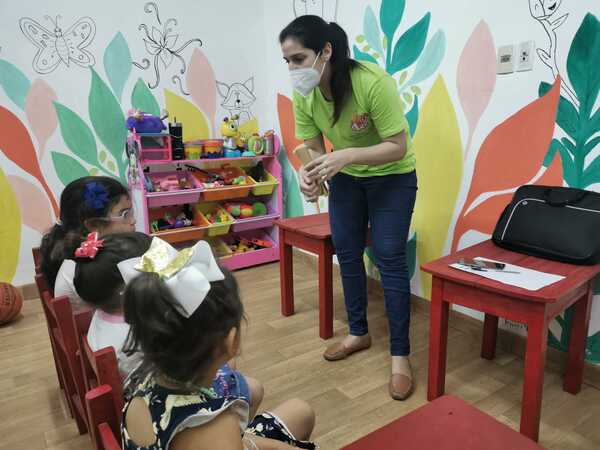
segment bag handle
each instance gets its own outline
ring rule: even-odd
[[[579,203],[589,192],[585,190],[576,190],[575,195],[569,197],[552,195],[553,193],[560,192],[551,188],[547,188],[544,192],[543,196],[545,200],[549,205],[558,207],[562,207],[573,204]]]

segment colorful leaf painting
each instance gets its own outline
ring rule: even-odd
[[[438,30],[426,45],[416,64],[414,71],[407,85],[411,86],[417,84],[433,75],[440,65],[446,50],[446,38],[444,33],[442,30]]]
[[[30,88],[30,82],[26,76],[17,67],[3,59],[0,59],[0,86],[5,90],[6,94],[19,108],[24,109],[26,96]]]
[[[22,177],[15,175],[9,175],[7,179],[12,188],[17,201],[20,206],[23,224],[41,233],[45,233],[49,229],[53,222],[53,218],[51,212],[51,206],[47,197],[38,187]]]
[[[393,52],[388,71],[392,75],[413,64],[420,56],[424,48],[427,37],[431,14],[428,12],[415,24],[402,34],[396,43]]]
[[[105,50],[103,60],[105,72],[115,95],[119,102],[120,102],[124,87],[130,75],[132,67],[132,60],[129,48],[121,32],[117,33]]]
[[[303,197],[300,191],[296,173],[288,159],[288,151],[279,151],[278,158],[282,168],[283,188],[283,205],[285,217],[295,217],[304,215]]]
[[[90,175],[87,169],[80,164],[76,159],[66,154],[52,151],[51,154],[55,169],[60,180],[65,186],[77,179]]]
[[[140,78],[138,78],[131,95],[131,103],[132,107],[147,113],[159,116],[160,114],[160,108],[157,101],[145,82]]]
[[[557,157],[540,178],[536,180],[543,162],[552,137],[560,90],[560,81],[558,77],[553,87],[545,96],[535,100],[494,128],[484,141],[475,161],[474,172],[469,191],[455,228],[452,249],[456,251],[460,239],[468,230],[472,229],[491,235],[494,226],[503,209],[509,202],[513,192],[521,185],[533,182],[558,185],[562,184],[562,170]]]
[[[57,115],[54,107],[54,103],[57,99],[56,93],[44,80],[36,79],[31,85],[25,100],[25,110],[31,129],[37,140],[38,144],[38,159],[42,161],[46,148],[47,142],[57,128]]]
[[[289,98],[281,94],[277,94],[277,105],[278,115],[282,139],[284,148],[287,153],[287,158],[296,171],[300,168],[301,164],[300,160],[293,154],[293,150],[303,142],[295,138],[295,124],[293,110],[293,103]]]
[[[469,126],[468,137],[465,153],[465,159],[467,158],[471,145],[473,134],[477,125],[491,98],[496,82],[496,51],[492,35],[486,22],[482,20],[476,27],[469,38],[460,56],[457,71],[457,87],[460,102]]]
[[[196,105],[201,109],[208,119],[210,124],[212,135],[216,133],[215,123],[216,107],[216,81],[213,69],[210,63],[204,54],[200,49],[196,48],[192,54],[186,77],[187,88]]]
[[[2,250],[2,256],[0,259],[0,282],[11,282],[15,274],[18,261],[21,237],[21,216],[18,204],[17,199],[4,173],[0,167],[0,217],[2,217],[2,227],[0,227],[0,247]],[[0,148],[3,148],[3,143],[0,143]]]
[[[22,122],[10,111],[0,105],[0,150],[12,161],[23,170],[38,180],[51,203],[55,216],[58,216],[58,205],[41,171],[34,146],[27,130]]]
[[[422,263],[438,258],[443,254],[457,196],[460,188],[462,173],[462,146],[459,127],[455,111],[442,76],[439,75],[425,100],[421,109],[419,121],[413,142],[415,152],[418,163],[417,168],[419,187],[413,219],[413,225],[418,237],[416,249],[418,260]],[[424,298],[429,298],[431,289],[431,277],[423,273],[421,279]]]
[[[183,128],[183,138],[184,142],[201,139],[207,139],[211,136],[206,119],[202,112],[192,103],[169,90],[165,89],[164,94],[166,104],[166,108],[169,112],[171,120],[182,123]]]

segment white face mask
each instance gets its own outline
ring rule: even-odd
[[[300,93],[303,97],[307,97],[315,87],[319,85],[321,77],[325,67],[325,63],[319,73],[314,67],[321,52],[319,52],[316,57],[311,67],[307,68],[301,68],[290,70],[290,76],[293,88]]]

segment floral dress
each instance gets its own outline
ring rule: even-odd
[[[198,392],[191,394],[186,394],[167,388],[156,383],[153,377],[149,375],[136,388],[131,398],[140,397],[144,399],[151,416],[156,440],[151,446],[140,446],[133,442],[129,436],[125,420],[123,420],[122,431],[123,450],[168,450],[171,442],[178,433],[188,428],[201,426],[216,418],[220,414],[228,410],[234,413],[239,417],[240,425],[240,436],[246,434],[244,441],[248,450],[255,448],[252,444],[252,435],[275,439],[296,447],[306,449],[316,449],[313,443],[296,440],[281,420],[269,413],[264,413],[256,416],[252,422],[248,424],[249,405],[245,400],[233,397],[219,397],[213,389],[202,389]],[[127,411],[130,401],[124,406],[124,416]]]

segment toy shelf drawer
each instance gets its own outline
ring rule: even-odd
[[[223,240],[217,237],[209,237],[205,239],[210,245],[214,255],[220,259],[224,259],[229,258],[233,255],[231,249],[227,246]]]
[[[266,228],[272,226],[274,221],[280,217],[280,215],[276,213],[261,216],[253,217],[245,219],[239,219],[235,221],[232,227],[232,232],[240,232],[248,230],[252,230],[262,228]]]
[[[222,238],[225,244],[229,247],[232,252],[232,256],[246,255],[251,254],[257,254],[261,252],[269,252],[276,248],[277,244],[264,230],[252,230],[250,231],[241,232],[238,234],[230,234]],[[250,250],[246,252],[241,253],[237,253],[232,250],[230,246],[234,244],[237,238],[241,238],[250,240],[254,239],[258,239],[262,241],[266,241],[270,246],[270,247],[254,250]]]
[[[253,196],[263,196],[272,194],[275,189],[278,185],[278,180],[270,173],[266,171],[267,177],[267,181],[259,182],[255,180],[251,177],[249,178],[255,183],[251,191]]]
[[[145,175],[153,182],[170,177],[184,178],[191,188],[157,192],[153,191],[148,191],[148,186],[145,185],[146,194],[149,207],[156,207],[172,205],[178,205],[192,203],[197,203],[200,199],[203,188],[197,180],[187,172],[175,171],[168,172],[158,172]]]
[[[202,239],[207,233],[209,224],[203,216],[200,220],[195,220],[191,225],[177,228],[167,228],[151,232],[151,236],[156,236],[170,243],[175,243],[189,241],[196,241]],[[175,205],[166,207],[152,208],[148,210],[150,224],[149,229],[152,231],[151,223],[168,215],[175,218],[184,211],[184,207]]]
[[[199,203],[193,206],[194,218],[194,223],[202,223],[202,220],[208,224],[207,232],[207,236],[211,237],[223,235],[229,233],[230,229],[234,222],[233,217],[219,205],[215,203]],[[209,219],[210,216],[222,216],[225,220],[221,222],[212,223]]]
[[[252,185],[242,185],[240,186],[230,186],[215,188],[205,188],[202,193],[202,196],[205,201],[219,201],[231,199],[242,198],[247,197],[252,189]]]

